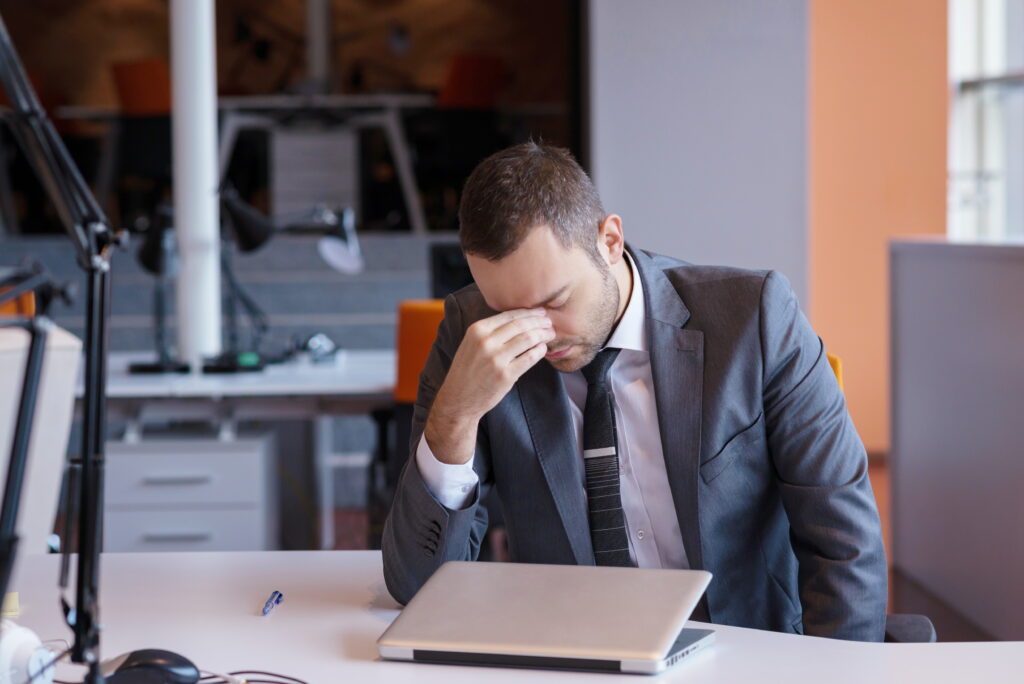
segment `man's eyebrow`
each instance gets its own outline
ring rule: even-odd
[[[564,285],[555,292],[538,304],[527,308],[542,308],[546,306],[556,299],[568,289],[569,284]]]

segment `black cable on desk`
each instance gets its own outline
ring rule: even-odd
[[[269,676],[294,682],[297,684],[307,684],[305,681],[285,675],[263,671],[239,671],[227,673],[233,676],[242,676],[247,674],[251,674]],[[248,680],[252,682],[257,680]]]
[[[290,683],[299,684],[308,684],[304,680],[276,673],[265,671],[248,670],[246,671],[240,671],[228,672],[227,674],[233,677],[242,677],[247,682],[253,684],[286,684]],[[199,679],[204,684],[220,684],[226,681],[219,675],[211,674]],[[249,679],[246,675],[259,675],[269,677],[273,677],[276,679]]]

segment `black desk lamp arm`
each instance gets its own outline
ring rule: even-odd
[[[13,106],[6,117],[21,147],[46,189],[76,250],[79,264],[87,272],[87,305],[85,347],[85,391],[83,399],[83,430],[80,498],[81,510],[67,513],[79,515],[79,549],[75,610],[67,613],[75,635],[72,660],[90,665],[86,680],[92,682],[103,681],[98,669],[98,647],[99,639],[97,614],[98,571],[102,520],[103,462],[105,430],[105,396],[110,252],[114,246],[124,247],[123,232],[115,234],[41,106],[31,87],[4,23],[0,17],[0,82]],[[62,587],[67,585],[68,559],[66,554],[62,564]]]

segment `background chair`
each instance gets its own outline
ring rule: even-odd
[[[385,484],[393,491],[406,460],[411,455],[408,448],[413,408],[416,398],[421,374],[436,336],[438,328],[444,317],[444,299],[425,299],[404,301],[399,304],[397,328],[397,369],[394,395],[397,426],[396,433],[396,444],[385,464]]]
[[[890,614],[886,616],[885,635],[885,642],[915,643],[920,642],[933,642],[937,641],[937,635],[931,620],[924,615],[910,614]],[[840,389],[843,390],[843,367],[841,358],[828,354],[828,360],[831,367],[836,376]]]
[[[0,304],[0,316],[21,317],[30,317],[35,315],[36,308],[35,303],[35,296],[31,293],[27,293],[10,301]],[[11,289],[9,288],[0,288],[0,294]],[[0,278],[4,275],[0,272]]]

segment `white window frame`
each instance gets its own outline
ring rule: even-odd
[[[948,234],[956,240],[1024,240],[1024,0],[949,0],[949,70],[951,85],[949,140],[949,193]]]

